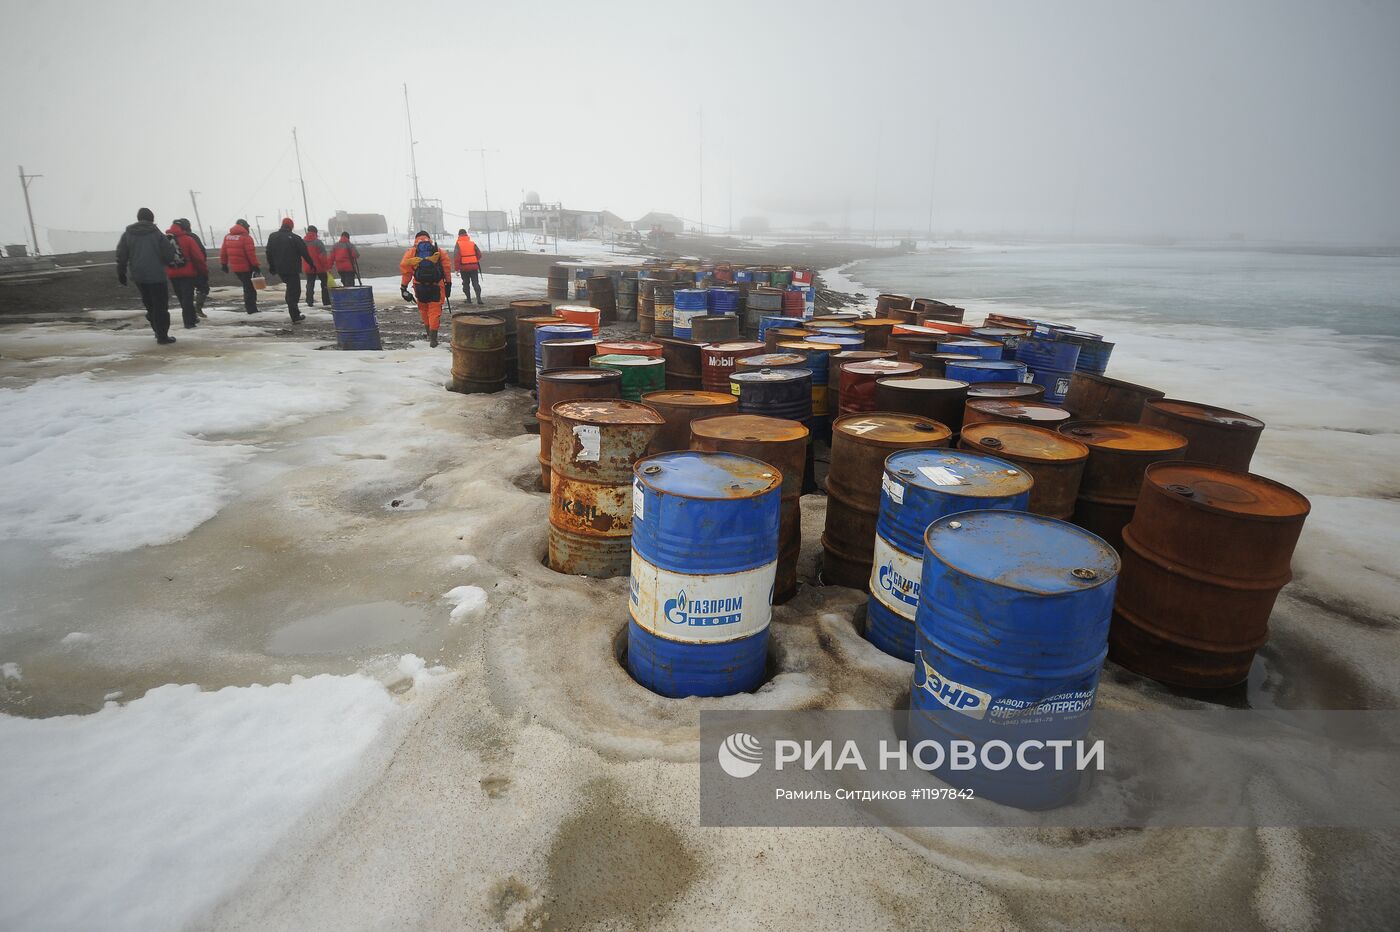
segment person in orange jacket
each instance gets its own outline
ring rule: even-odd
[[[450,297],[452,287],[450,258],[444,254],[426,231],[420,230],[415,236],[414,244],[405,253],[400,264],[401,276],[401,293],[405,301],[416,301],[431,347],[438,346],[438,333],[444,300]],[[413,281],[413,294],[407,287]]]
[[[481,253],[479,248],[471,238],[466,229],[459,229],[454,252],[455,265],[461,276],[464,296],[470,304],[474,285],[477,305],[483,304],[481,295],[480,272]]]

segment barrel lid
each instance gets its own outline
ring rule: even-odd
[[[660,425],[665,423],[661,416],[644,404],[621,400],[577,400],[561,402],[552,408],[554,417],[605,425]]]
[[[1149,465],[1145,475],[1145,480],[1169,495],[1203,508],[1234,514],[1256,517],[1300,518],[1310,513],[1310,502],[1302,494],[1280,483],[1254,474],[1237,472],[1213,465],[1183,461],[1170,461]]]
[[[1121,561],[1111,547],[1100,538],[1067,522],[1034,514],[1007,510],[974,510],[941,517],[929,526],[924,536],[926,555],[963,574],[1007,588],[1042,595],[1056,595],[1091,589],[1112,582],[1118,575]]]
[[[1086,459],[1089,451],[1086,445],[1052,430],[1027,424],[1004,422],[983,422],[964,426],[961,435],[964,441],[978,451],[995,456],[1008,456],[1021,460],[1044,463],[1061,463]]]
[[[565,346],[595,346],[599,343],[596,339],[578,338],[566,338],[564,339],[551,339],[542,341],[542,345],[548,345],[556,347]]]
[[[1151,398],[1161,398],[1166,394],[1159,390],[1107,376],[1080,370],[1076,370],[1071,379],[1087,381],[1143,393]]]
[[[998,346],[1001,345],[993,341],[968,339],[957,339],[940,342],[939,347],[987,347]]]
[[[820,325],[814,328],[807,328],[816,330],[820,334],[825,334],[833,336],[861,336],[861,331],[857,328],[852,326],[841,324],[843,325]]]
[[[893,318],[880,318],[868,318],[855,320],[851,322],[853,327],[873,329],[879,327],[886,326],[891,327],[902,324],[902,320]]]
[[[921,371],[922,367],[918,363],[904,362],[893,359],[875,359],[865,361],[848,363],[842,366],[843,371],[880,377],[897,375],[914,374]]]
[[[832,429],[859,442],[869,444],[889,444],[899,446],[925,442],[932,444],[944,441],[952,435],[948,427],[930,418],[907,414],[890,412],[871,412],[845,415],[837,419],[832,425]]]
[[[1174,399],[1160,398],[1147,401],[1146,405],[1154,410],[1195,422],[1230,428],[1238,428],[1251,431],[1263,430],[1265,424],[1260,420],[1238,412],[1208,405]]]
[[[832,358],[844,365],[871,360],[894,360],[896,355],[894,351],[884,350],[843,350]]]
[[[987,327],[973,328],[973,334],[977,336],[990,337],[1017,336],[1024,331],[1017,329],[1002,327],[992,327]]]
[[[804,353],[810,351],[840,352],[844,348],[840,344],[825,342],[819,338],[811,338],[801,341],[785,341],[777,343],[777,347]]]
[[[627,351],[636,350],[658,350],[662,349],[661,345],[653,342],[635,341],[607,340],[598,342],[600,346],[605,345],[611,348]],[[645,355],[645,353],[635,353],[638,355]],[[634,354],[629,352],[628,355]]]
[[[815,316],[809,319],[806,323],[817,325],[825,324],[834,325],[848,325],[860,320],[859,315],[854,313],[837,313],[834,314]]]
[[[965,354],[942,352],[934,352],[932,353],[919,353],[913,354],[911,358],[915,358],[921,360],[941,360],[945,362],[967,362],[982,361],[981,357]]]
[[[895,335],[931,336],[936,337],[945,337],[950,336],[949,332],[945,330],[924,325],[901,323],[897,327],[898,331]]]
[[[682,390],[663,390],[644,394],[641,399],[647,403],[663,404],[674,407],[732,407],[737,403],[733,394],[698,390],[694,391]]]
[[[1064,409],[1041,402],[1015,399],[987,398],[973,398],[970,391],[968,404],[970,408],[985,413],[1018,420],[1055,424],[1069,420],[1071,414]]]
[[[1024,363],[1006,360],[979,359],[955,363],[960,366],[993,371],[1023,371],[1026,367]]]
[[[753,498],[781,487],[781,471],[761,461],[741,455],[723,452],[677,451],[644,458],[635,464],[634,473],[638,482],[659,493],[711,500]]]
[[[1184,449],[1187,445],[1187,439],[1172,431],[1145,425],[1103,420],[1069,421],[1060,427],[1058,431],[1090,447],[1115,450],[1150,452],[1155,451],[1163,452]]]
[[[969,390],[969,398],[988,399],[1013,398],[1032,396],[1040,397],[1043,391],[1042,387],[1035,384],[1011,381],[991,381],[974,383]]]
[[[764,349],[764,344],[752,341],[730,341],[720,343],[708,344],[704,349],[709,352],[726,353],[733,353]]]
[[[797,340],[804,340],[810,331],[800,327],[770,327],[767,332],[775,333],[782,337],[791,337]]]
[[[565,305],[557,305],[554,309],[557,315],[562,316],[561,312],[565,311],[576,312],[581,312],[589,314],[599,314],[599,309],[588,306],[563,304]]]
[[[916,449],[893,453],[885,462],[885,472],[891,478],[905,485],[956,496],[969,496],[978,498],[1012,496],[1028,492],[1033,484],[1032,475],[1020,466],[987,453],[948,449]]]
[[[746,369],[742,371],[735,371],[730,374],[730,380],[745,383],[762,383],[791,382],[810,379],[812,374],[810,369],[797,367]]]
[[[561,324],[565,323],[564,318],[553,316],[532,316],[528,317],[517,317],[517,323],[525,323],[537,326],[553,324]]]
[[[809,431],[800,423],[794,420],[755,415],[738,414],[709,417],[691,422],[692,435],[722,440],[756,442],[790,442],[807,439]]]
[[[469,326],[503,326],[504,322],[501,318],[492,316],[473,315],[463,314],[456,314],[451,317],[453,323],[460,323]]]
[[[565,334],[592,334],[592,329],[585,325],[566,323],[560,324],[542,324],[538,326],[537,332],[544,331],[552,333]]]
[[[893,389],[926,392],[955,392],[968,389],[969,383],[960,380],[913,375],[911,376],[892,376],[879,379],[877,384]]]
[[[613,367],[622,366],[632,367],[639,366],[664,366],[664,360],[660,357],[653,357],[634,355],[607,354],[591,357],[590,365]]]
[[[805,356],[789,353],[774,353],[770,354],[760,354],[736,360],[736,366],[743,368],[774,368],[802,366],[806,361]]]
[[[547,381],[608,381],[616,379],[620,376],[617,372],[605,369],[593,368],[558,368],[542,370],[538,374],[538,378]]]

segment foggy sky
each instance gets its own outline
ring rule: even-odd
[[[336,209],[382,212],[402,231],[411,190],[402,83],[410,85],[422,194],[443,199],[453,230],[483,204],[481,159],[468,148],[485,147],[491,207],[514,209],[527,189],[570,207],[611,210],[627,219],[660,209],[721,229],[751,213],[782,223],[823,220],[835,226],[927,229],[931,196],[936,231],[1226,237],[1400,243],[1400,3],[1269,0],[1030,2],[473,3],[43,3],[4,1],[0,47],[0,242],[23,242],[28,236],[16,166],[45,175],[31,189],[40,228],[118,231],[147,205],[162,223],[193,214],[187,190],[198,189],[204,224],[223,232],[236,217],[262,215],[265,231],[287,207],[304,224],[290,133],[298,127],[312,221],[320,225]]]

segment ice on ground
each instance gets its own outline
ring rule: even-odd
[[[481,587],[471,585],[457,586],[445,594],[444,598],[455,605],[450,613],[450,621],[459,622],[474,613],[484,608],[487,603],[487,594]]]
[[[14,662],[6,662],[0,665],[0,679],[17,682],[22,681],[22,671],[20,665]]]
[[[476,557],[470,554],[457,554],[449,558],[448,562],[448,566],[454,569],[468,569],[476,565],[478,561]]]
[[[112,704],[93,715],[35,719],[0,717],[0,838],[0,927],[33,929],[179,929],[190,925],[244,879],[313,806],[362,765],[365,753],[404,707],[377,679],[357,674],[298,678],[291,683],[203,692],[193,685],[164,685],[123,706]],[[405,674],[419,682],[430,675],[417,657],[402,659]]]
[[[75,647],[92,643],[95,639],[92,634],[84,632],[70,632],[61,639],[60,643],[66,647]]]

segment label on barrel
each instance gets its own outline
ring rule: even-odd
[[[990,694],[942,676],[928,661],[921,650],[915,651],[914,689],[924,691],[942,705],[978,720],[983,719],[991,703]]]
[[[919,467],[920,472],[924,474],[929,480],[940,486],[953,486],[965,484],[963,478],[945,467]]]
[[[843,425],[844,429],[850,432],[862,435],[870,431],[879,429],[881,424],[874,421],[865,420]]]
[[[598,462],[600,458],[600,428],[595,425],[576,425],[573,429],[574,437],[579,446],[579,450],[575,458],[576,461],[585,462]]]
[[[904,486],[893,480],[886,474],[882,476],[882,489],[889,497],[893,501],[897,504],[903,504]]]
[[[877,533],[874,545],[872,570],[869,586],[871,592],[878,601],[888,609],[911,622],[915,620],[919,598],[922,567],[921,557],[912,556],[894,547]]]
[[[769,625],[776,570],[776,561],[752,570],[720,575],[685,575],[662,569],[639,556],[634,549],[632,555],[630,590],[630,614],[639,627],[668,640],[695,643],[731,641],[760,632]]]
[[[634,520],[644,520],[644,490],[640,480],[634,481],[632,494],[633,498],[633,514]]]

